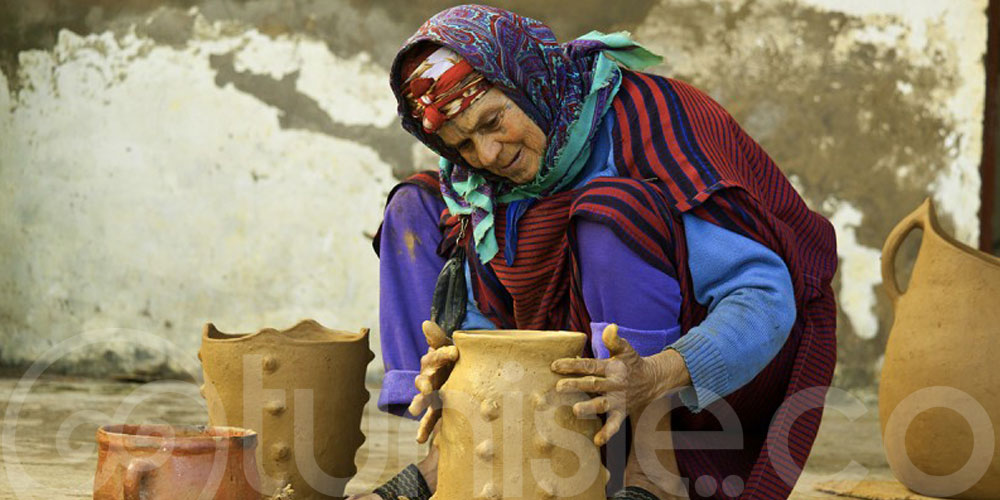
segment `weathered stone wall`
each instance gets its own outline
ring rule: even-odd
[[[11,366],[31,363],[68,338],[98,343],[59,350],[61,369],[97,375],[182,373],[197,349],[201,324],[213,320],[222,330],[252,330],[265,326],[288,326],[307,316],[343,330],[377,325],[377,262],[369,247],[385,195],[396,179],[417,168],[433,167],[433,158],[398,128],[385,77],[395,49],[427,17],[455,1],[231,0],[120,1],[16,0],[0,4],[0,362]],[[646,0],[614,4],[596,0],[533,2],[518,0],[496,4],[545,21],[565,40],[589,31],[626,29],[667,60],[654,71],[692,82],[719,100],[775,158],[813,208],[829,217],[837,228],[841,266],[836,285],[840,306],[838,385],[862,386],[874,383],[891,316],[880,290],[879,251],[890,227],[928,195],[937,201],[947,227],[969,244],[978,239],[979,173],[985,74],[986,0],[871,1],[867,0]],[[138,330],[168,339],[175,349],[104,341]]]

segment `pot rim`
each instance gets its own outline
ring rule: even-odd
[[[474,338],[509,339],[516,338],[520,341],[547,341],[559,338],[571,339],[582,338],[586,339],[586,334],[580,332],[557,330],[528,330],[506,329],[498,329],[496,330],[455,330],[453,337]]]
[[[279,330],[272,328],[265,328],[253,333],[241,333],[233,334],[222,332],[211,322],[204,324],[202,342],[223,343],[230,343],[245,342],[266,335],[281,335],[283,342],[306,345],[331,344],[351,343],[363,340],[367,337],[369,332],[369,328],[361,328],[358,333],[331,329],[312,319],[306,319],[300,321],[290,328]],[[299,339],[294,336],[294,331],[305,327],[309,327],[317,329],[330,337],[325,339]]]
[[[167,448],[179,452],[196,453],[213,452],[221,448],[234,447],[253,449],[257,444],[257,433],[250,429],[226,426],[154,424],[108,424],[100,427],[97,431],[97,441],[100,447],[114,449],[140,449],[155,450]]]
[[[936,205],[931,197],[929,197],[909,215],[896,226],[901,226],[908,218],[918,215],[930,226],[930,231],[924,230],[925,234],[929,233],[955,248],[953,249],[979,260],[989,265],[996,267],[1000,267],[1000,256],[996,256],[967,244],[959,240],[948,232],[941,226],[938,218]]]

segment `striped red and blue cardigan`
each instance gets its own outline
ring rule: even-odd
[[[613,159],[621,177],[600,177],[581,187],[536,200],[519,221],[516,258],[509,266],[503,254],[506,234],[506,205],[498,206],[495,216],[499,254],[487,264],[470,259],[471,282],[480,311],[500,328],[589,331],[589,319],[580,290],[571,223],[576,216],[607,225],[643,259],[679,280],[683,301],[680,319],[683,335],[706,317],[707,309],[694,300],[680,213],[687,212],[765,245],[783,258],[792,276],[798,316],[785,346],[751,382],[723,399],[738,415],[742,448],[707,449],[708,442],[730,442],[710,410],[695,414],[682,407],[672,412],[673,430],[709,432],[674,433],[675,453],[682,477],[713,477],[718,485],[735,474],[745,485],[738,497],[732,497],[719,487],[712,498],[787,498],[811,450],[822,415],[825,393],[836,365],[836,307],[830,284],[837,265],[835,237],[831,223],[808,207],[766,152],[710,97],[682,81],[627,70],[614,101]],[[446,257],[457,243],[466,246],[466,255],[475,256],[469,237],[457,242],[457,217],[442,213],[441,229],[446,235],[439,252]],[[405,181],[440,195],[437,173],[420,173]],[[693,487],[690,498],[702,498]]]

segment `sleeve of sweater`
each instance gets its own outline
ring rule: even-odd
[[[619,333],[644,357],[666,348],[676,349],[684,358],[692,379],[692,386],[681,391],[682,402],[692,411],[696,412],[747,383],[762,370],[784,344],[796,314],[790,277],[783,261],[765,246],[690,215],[683,215],[696,300],[709,308],[709,315],[703,323],[679,338],[680,287],[674,277],[667,275],[645,262],[617,237],[613,230],[599,223],[583,220],[577,221],[576,231],[584,301],[591,317],[592,347],[597,357],[609,356],[600,339],[603,327],[610,323],[619,324]]]
[[[417,392],[413,380],[419,372],[421,356],[428,348],[420,326],[423,320],[428,319],[431,299],[436,278],[444,264],[444,259],[437,255],[436,249],[441,237],[436,221],[445,204],[414,185],[406,185],[399,188],[386,207],[380,243],[379,298],[380,341],[385,373],[377,404],[379,409],[401,417],[416,418],[407,412],[408,405]]]
[[[786,266],[779,256],[761,244],[688,214],[683,215],[689,258],[689,264],[697,302],[709,308],[706,319],[668,347],[679,352],[687,364],[693,384],[680,392],[681,400],[693,411],[698,411],[750,382],[770,362],[783,346],[797,316],[791,277]]]

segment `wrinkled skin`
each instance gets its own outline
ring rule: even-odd
[[[652,356],[641,357],[626,340],[619,337],[617,325],[611,324],[606,327],[602,334],[602,341],[612,355],[607,359],[569,358],[554,361],[550,367],[555,373],[577,377],[560,380],[556,387],[559,392],[581,391],[596,395],[593,399],[575,404],[573,408],[574,414],[579,417],[607,414],[605,425],[594,437],[596,446],[603,446],[620,428],[626,417],[646,407],[654,400],[677,388],[690,384],[690,378],[680,354],[672,350],[667,350]]]
[[[524,184],[534,180],[540,168],[547,146],[546,135],[537,124],[500,90],[493,88],[440,128],[437,134],[448,146],[456,150],[470,166],[487,171],[495,175],[506,178],[516,184]]]

